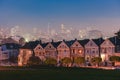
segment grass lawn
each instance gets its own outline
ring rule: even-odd
[[[93,69],[73,68],[51,68],[53,69],[49,68],[41,68],[43,69],[31,70],[6,70],[0,71],[0,80],[120,80],[120,70],[105,70]]]

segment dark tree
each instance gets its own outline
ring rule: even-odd
[[[69,57],[64,57],[66,58],[61,59],[62,64],[68,67],[69,65],[70,63],[71,65],[72,61]]]
[[[114,34],[119,38],[120,38],[120,29],[119,31]]]
[[[77,57],[74,59],[74,63],[78,64],[79,65],[83,64],[85,62],[85,58],[83,57]]]
[[[115,62],[120,62],[120,57],[118,56],[112,56],[108,59],[114,64],[111,66],[114,66]]]
[[[46,58],[45,63],[46,64],[52,66],[50,65],[55,66],[57,64],[57,60],[53,58]]]
[[[99,57],[95,57],[91,59],[91,62],[94,64],[96,64],[96,66],[99,66],[99,63],[103,60]]]
[[[12,56],[10,56],[9,61],[13,63],[16,63],[18,59],[18,57]]]
[[[36,65],[40,65],[42,62],[39,57],[35,56],[31,56],[28,61],[27,64],[27,65],[31,66]]]

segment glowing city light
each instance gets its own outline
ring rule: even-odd
[[[29,42],[30,41],[26,38],[25,37],[25,42]]]

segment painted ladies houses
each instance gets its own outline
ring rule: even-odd
[[[113,55],[115,52],[115,46],[111,41],[111,39],[106,39],[100,46],[100,52],[102,60],[103,61],[109,61],[109,57]]]
[[[45,57],[48,58],[52,58],[57,59],[57,50],[55,46],[55,43],[53,41],[48,43],[47,44],[44,48],[45,50]]]
[[[71,52],[71,56],[73,59],[77,57],[84,57],[84,48],[76,38],[73,43],[70,47]]]
[[[58,60],[56,61],[59,61],[64,58],[67,57],[71,58],[70,57],[70,49],[68,45],[67,45],[65,40],[64,40],[61,42],[60,43],[57,47],[58,55],[57,54],[58,58],[57,57]]]
[[[40,60],[44,61],[45,59],[45,51],[44,47],[48,44],[41,44],[41,41],[40,43],[38,42],[36,47],[33,49],[34,53],[34,55],[40,58]]]
[[[85,45],[85,59],[88,61],[92,60],[90,59],[94,57],[99,57],[99,47],[91,38]]]

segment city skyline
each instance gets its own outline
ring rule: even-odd
[[[10,29],[16,27],[14,26],[19,26],[19,29],[25,30],[23,32],[27,31],[27,33],[31,32],[31,30],[36,29],[45,32],[43,31],[48,31],[49,27],[52,32],[54,32],[55,29],[56,33],[61,27],[61,23],[62,25],[63,23],[68,30],[69,33],[70,28],[73,28],[79,32],[79,30],[83,30],[83,31],[87,29],[87,31],[91,29],[101,31],[106,37],[106,35],[111,36],[111,35],[113,36],[115,32],[119,30],[120,22],[119,24],[120,18],[120,8],[119,10],[120,5],[120,1],[118,0],[1,0],[0,3],[0,12],[1,10],[0,17],[0,28],[6,28]]]

